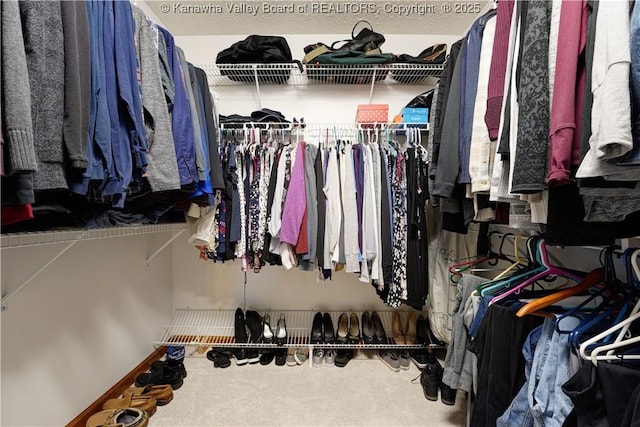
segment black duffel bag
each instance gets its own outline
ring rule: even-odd
[[[216,59],[216,64],[286,64],[297,63],[301,69],[300,61],[293,61],[289,45],[284,37],[278,36],[251,35],[244,39],[219,52]],[[258,81],[266,83],[285,83],[290,77],[290,68],[274,66],[257,70]],[[221,74],[235,81],[246,82],[250,83],[255,81],[254,70],[250,67],[220,67]]]

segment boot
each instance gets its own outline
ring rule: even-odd
[[[410,314],[408,315],[406,332],[405,339],[406,344],[411,345],[416,344],[417,336],[417,331],[416,326],[417,320],[414,312],[410,312]]]
[[[184,365],[185,350],[184,346],[168,346],[166,350],[166,355],[165,360],[154,361],[151,365],[150,371],[158,370],[162,371],[166,367],[179,372],[183,379],[187,377],[188,374]]]
[[[398,311],[394,311],[392,319],[392,327],[393,339],[395,343],[399,345],[403,345],[406,343],[405,338],[405,333],[404,329],[400,315]]]
[[[441,385],[443,369],[438,361],[434,356],[430,354],[427,361],[426,365],[422,371],[420,378],[421,385],[422,385],[424,394],[426,399],[432,401],[436,401],[438,397],[438,391]]]
[[[441,402],[446,405],[452,406],[455,405],[456,397],[457,393],[457,389],[454,389],[445,384],[441,382],[440,387]]]

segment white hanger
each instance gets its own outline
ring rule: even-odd
[[[639,300],[632,311],[633,314],[623,321],[611,327],[582,343],[579,347],[580,356],[585,360],[589,360],[597,366],[597,360],[607,360],[619,359],[619,357],[614,355],[605,355],[601,356],[597,359],[595,357],[601,352],[625,346],[637,342],[637,337],[626,340],[622,340],[614,343],[600,346],[593,350],[590,355],[587,355],[586,350],[588,347],[616,331],[623,328],[638,319],[640,319],[640,300]],[[626,355],[625,358],[630,359],[640,359],[640,355]]]

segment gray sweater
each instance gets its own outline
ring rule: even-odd
[[[20,7],[27,64],[31,92],[33,129],[38,165],[38,170],[34,176],[34,189],[41,190],[67,188],[63,164],[64,159],[63,134],[64,99],[64,42],[60,2],[25,0],[19,3]]]
[[[1,20],[1,63],[2,88],[2,133],[6,149],[5,168],[4,172],[8,175],[21,171],[37,171],[36,155],[34,141],[31,107],[30,86],[23,39],[18,1],[9,0],[0,2]]]

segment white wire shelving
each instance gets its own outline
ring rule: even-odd
[[[235,332],[235,310],[225,309],[179,309],[174,312],[174,316],[171,322],[165,329],[161,337],[153,344],[157,347],[172,345],[178,345],[202,347],[235,348],[240,347],[278,348],[277,344],[251,343],[236,343],[234,338]],[[361,337],[359,343],[345,344],[309,343],[313,320],[316,310],[267,310],[259,311],[260,315],[269,314],[271,321],[270,325],[274,331],[281,314],[285,315],[287,337],[283,347],[301,347],[345,349],[421,349],[426,347],[422,344],[396,344],[392,337],[392,319],[394,311],[377,311],[383,325],[387,339],[385,343],[375,344],[365,344]],[[328,311],[336,331],[339,317],[343,312],[334,311]],[[354,311],[361,323],[362,312]],[[432,349],[441,349],[441,346],[426,346]],[[408,312],[402,312],[405,320]]]
[[[257,64],[245,63],[243,64],[208,64],[198,65],[206,72],[210,86],[219,86],[255,84],[275,84],[298,85],[321,84],[399,84],[414,85],[429,84],[428,78],[439,78],[443,68],[443,64],[416,64],[400,63],[378,64],[307,64],[303,66],[296,63],[272,64]]]
[[[148,234],[177,231],[186,229],[187,223],[169,223],[165,224],[141,225],[108,228],[86,229],[71,229],[47,231],[4,234],[0,238],[0,248],[6,248],[32,246],[88,240],[122,237],[134,235]]]

